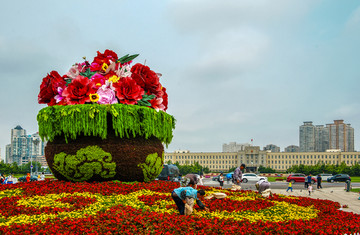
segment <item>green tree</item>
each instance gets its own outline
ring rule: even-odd
[[[262,173],[275,173],[275,170],[269,167],[264,167],[260,165],[258,169],[259,172]]]

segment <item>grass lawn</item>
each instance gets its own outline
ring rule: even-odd
[[[352,175],[351,180],[352,183],[356,182],[360,182],[360,176],[353,176]]]
[[[269,182],[275,182],[280,179],[283,179],[281,180],[286,181],[286,177],[275,177],[269,176],[271,177],[267,177]]]
[[[360,188],[353,188],[352,187],[351,192],[360,192]]]

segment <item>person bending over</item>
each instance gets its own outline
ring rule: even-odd
[[[210,210],[198,199],[198,195],[205,195],[205,191],[201,189],[202,190],[197,190],[191,187],[180,187],[175,189],[174,189],[171,195],[177,206],[180,215],[185,215],[185,205],[187,204],[191,209],[192,211],[193,202],[191,206],[191,200],[195,200],[198,205],[201,209]]]

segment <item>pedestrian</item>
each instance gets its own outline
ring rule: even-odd
[[[322,188],[321,184],[322,180],[322,176],[321,178],[320,173],[317,177],[317,189],[318,189]]]
[[[290,188],[291,192],[293,192],[292,184],[293,183],[289,182],[288,187],[286,191],[287,193]]]
[[[263,179],[260,179],[255,185],[255,186],[257,189],[259,194],[261,194],[265,191],[269,191],[270,189],[270,184],[271,186],[270,182],[267,181]],[[270,196],[272,196],[271,190],[270,192]]]
[[[226,176],[227,184],[229,184],[231,179],[232,179],[232,174],[230,173],[229,172]]]
[[[197,184],[201,185],[205,185],[203,183],[203,174],[201,174],[199,179],[199,183]]]
[[[224,177],[222,172],[221,171],[219,178],[220,186],[223,190],[224,181]]]
[[[43,171],[40,177],[40,180],[43,181],[45,181],[45,175]]]
[[[13,178],[11,174],[9,174],[7,182],[7,184],[13,184]]]
[[[310,182],[308,188],[309,196],[310,196],[313,189],[311,184]]]
[[[308,176],[307,175],[308,183],[308,184],[312,184],[312,177],[310,172]]]
[[[201,189],[197,190],[191,187],[180,187],[175,189],[174,189],[171,194],[171,195],[177,206],[180,215],[185,215],[185,207],[187,207],[187,211],[188,210],[192,209],[191,205],[191,201],[195,200],[198,206],[202,209],[209,210],[198,198],[198,195],[205,195],[205,191]]]
[[[27,173],[26,180],[26,182],[30,182],[30,177],[31,179],[30,173]]]
[[[236,168],[233,175],[233,183],[240,186],[240,185],[242,181],[242,173],[244,170],[246,166],[244,165],[246,164],[241,164],[241,166]]]
[[[183,176],[180,181],[180,186],[182,187],[186,187],[190,186],[196,189],[197,187],[198,182],[199,184],[199,177],[195,174],[188,174],[184,176]]]
[[[307,189],[308,189],[309,182],[308,181],[308,176],[305,176],[305,183],[304,188]],[[311,181],[310,180],[310,182],[311,182]]]

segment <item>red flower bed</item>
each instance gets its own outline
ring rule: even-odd
[[[149,183],[140,183],[128,184],[112,182],[96,183],[73,183],[57,181],[29,183],[0,186],[0,234],[112,234],[116,233],[127,234],[346,234],[360,232],[360,215],[338,210],[340,204],[328,200],[288,197],[277,195],[270,199],[264,199],[249,191],[234,192],[223,190],[228,196],[224,199],[201,200],[210,208],[210,212],[201,211],[190,216],[181,216],[177,213],[175,204],[172,200],[170,193],[179,184],[170,182],[156,181]],[[244,213],[249,213],[255,217],[268,210],[272,213],[288,213],[283,211],[277,212],[273,209],[279,204],[314,210],[317,217],[310,219],[285,220],[280,222],[258,220],[252,223],[250,219],[237,220],[235,216]],[[7,225],[13,218],[22,218],[17,221]],[[42,199],[44,207],[35,207]],[[220,213],[227,213],[231,217],[216,217],[224,215]],[[77,217],[71,217],[69,213],[77,213]],[[215,189],[203,187],[209,192]],[[93,207],[94,213],[86,209]],[[35,216],[42,216],[46,219],[42,220]],[[297,211],[289,211],[289,216]],[[97,207],[101,207],[98,211]]]

